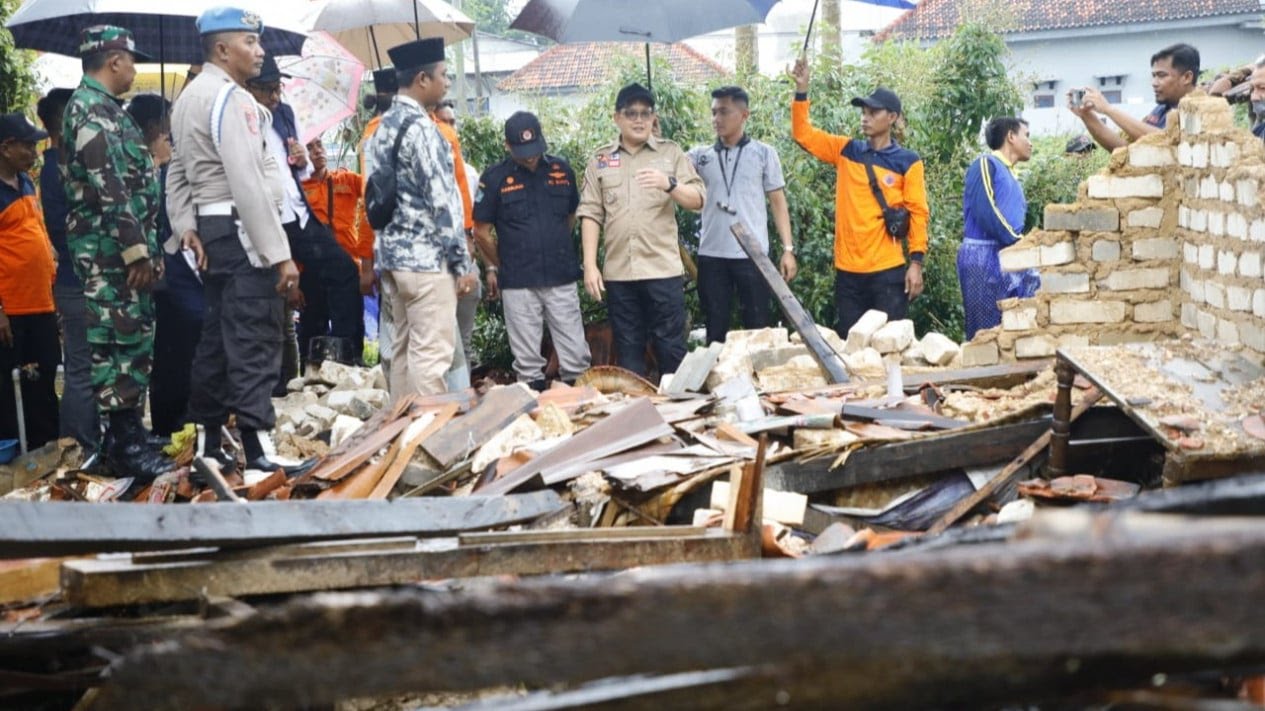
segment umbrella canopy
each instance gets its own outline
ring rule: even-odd
[[[367,65],[378,67],[390,65],[386,49],[420,37],[442,37],[447,45],[471,37],[475,24],[472,19],[442,0],[327,0],[308,20],[310,29],[327,32],[358,59]]]
[[[13,35],[17,47],[77,57],[80,30],[96,24],[113,24],[130,30],[135,37],[138,48],[162,62],[197,63],[203,61],[200,40],[194,21],[205,9],[224,4],[224,0],[60,0],[27,0],[9,19],[6,26]],[[248,0],[238,4],[261,15],[265,28],[261,40],[265,49],[274,54],[299,54],[306,39],[305,19],[310,11],[309,3],[299,0]]]
[[[629,41],[670,43],[734,26],[762,23],[777,0],[530,0],[509,27],[551,38],[561,43],[596,41]]]
[[[284,84],[285,101],[291,105],[297,116],[302,117],[303,134],[300,138],[304,145],[355,112],[365,65],[361,62],[326,33],[314,32],[305,43],[302,56],[278,57],[277,62],[281,71],[292,76]]]

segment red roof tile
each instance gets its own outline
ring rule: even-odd
[[[644,45],[625,42],[583,43],[555,45],[499,83],[498,89],[508,92],[552,92],[597,86],[609,81],[613,58],[620,55],[631,56],[644,62]],[[700,83],[729,73],[724,67],[684,44],[679,43],[670,45],[651,44],[651,53],[654,58],[666,58],[672,69],[673,78],[679,82]]]
[[[1007,13],[1014,20],[1006,34],[1013,33],[1133,24],[1156,21],[1184,20],[1229,15],[1261,13],[1260,0],[1064,0],[1009,0]],[[959,0],[922,0],[919,6],[903,14],[874,38],[879,41],[890,39],[932,39],[950,35],[960,21]]]

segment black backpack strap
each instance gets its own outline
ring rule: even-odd
[[[863,155],[864,163],[867,172],[869,184],[872,192],[876,199],[882,211],[887,211],[888,207],[880,186],[879,186],[874,168],[869,156],[869,150]]]
[[[327,195],[327,222],[332,229],[334,225],[334,184],[332,179],[332,175],[327,175],[326,181]]]

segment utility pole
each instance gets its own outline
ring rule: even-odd
[[[465,69],[465,50],[464,41],[456,44],[457,50],[455,55],[456,63],[457,113],[468,113],[467,93]],[[462,0],[450,0],[450,4],[458,11],[462,11]]]

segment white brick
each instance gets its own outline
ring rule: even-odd
[[[1214,200],[1218,198],[1219,187],[1217,181],[1213,176],[1209,175],[1204,177],[1200,182],[1199,189],[1199,197],[1205,199]]]
[[[903,352],[915,339],[914,323],[910,320],[905,320],[890,321],[874,332],[870,340],[871,347],[883,354]]]
[[[1191,166],[1198,168],[1206,168],[1208,165],[1208,156],[1209,152],[1207,144],[1201,143],[1197,143],[1192,145]]]
[[[1132,258],[1137,261],[1160,259],[1175,259],[1178,255],[1178,244],[1176,240],[1171,238],[1151,238],[1137,240],[1132,243]]]
[[[1261,253],[1255,252],[1244,252],[1239,259],[1238,267],[1240,275],[1244,277],[1253,278],[1260,277],[1262,273]]]
[[[1128,147],[1129,161],[1132,166],[1142,168],[1168,166],[1174,164],[1174,151],[1168,147],[1134,143]]]
[[[1015,356],[1020,359],[1049,357],[1055,355],[1056,345],[1053,340],[1045,336],[1030,336],[1017,339],[1014,344]]]
[[[1059,273],[1041,273],[1041,292],[1053,294],[1058,293],[1087,293],[1090,289],[1089,275],[1083,272]]]
[[[1216,250],[1211,244],[1204,244],[1199,247],[1199,256],[1198,263],[1200,268],[1209,270],[1215,268]]]
[[[1210,160],[1213,166],[1218,167],[1228,167],[1236,161],[1238,156],[1238,148],[1236,144],[1230,143],[1219,143],[1210,145]]]
[[[1253,294],[1253,298],[1252,311],[1254,315],[1261,318],[1265,318],[1265,289],[1256,289]]]
[[[1189,302],[1184,302],[1181,307],[1181,322],[1182,326],[1192,329],[1197,328],[1197,315],[1198,311],[1195,305]]]
[[[1199,196],[1199,181],[1197,177],[1192,176],[1185,179],[1179,178],[1179,183],[1185,196],[1192,199],[1197,199]]]
[[[1160,301],[1148,303],[1139,304],[1134,307],[1133,321],[1140,323],[1150,323],[1170,321],[1173,317],[1173,312],[1172,301],[1165,299]]]
[[[1183,242],[1183,258],[1186,263],[1191,264],[1198,264],[1199,256],[1199,249],[1197,245],[1189,242]]]
[[[1003,271],[1012,272],[1041,267],[1040,249],[1036,247],[1011,247],[1002,250],[999,254],[1000,267]]]
[[[1217,321],[1215,315],[1201,310],[1197,311],[1197,327],[1202,337],[1211,339],[1215,337]]]
[[[1246,240],[1248,236],[1248,226],[1246,218],[1237,213],[1230,213],[1226,219],[1226,234],[1231,237],[1242,240]]]
[[[1149,175],[1129,177],[1099,175],[1091,176],[1088,180],[1088,190],[1090,198],[1099,198],[1116,199],[1137,197],[1146,198],[1160,198],[1164,196],[1163,179],[1158,175]]]
[[[1000,354],[996,342],[977,343],[969,342],[962,345],[961,358],[962,367],[970,367],[994,365],[1000,361]]]
[[[1233,311],[1250,312],[1252,308],[1252,291],[1244,287],[1231,285],[1226,288],[1227,308]]]
[[[1078,301],[1053,301],[1050,305],[1050,321],[1055,324],[1097,323],[1114,323],[1123,321],[1125,317],[1126,306],[1125,302],[1105,301]]]
[[[1221,235],[1225,234],[1225,214],[1219,211],[1208,211],[1208,223],[1207,230],[1210,234],[1217,235]]]
[[[1118,291],[1165,288],[1169,286],[1170,277],[1168,268],[1144,268],[1140,269],[1117,270],[1112,272],[1103,283],[1107,289]]]
[[[1205,289],[1206,283],[1202,280],[1191,277],[1183,273],[1186,278],[1182,286],[1183,290],[1189,294],[1191,300],[1196,303],[1204,303],[1206,299],[1205,294]]]
[[[1217,319],[1217,331],[1216,335],[1217,339],[1225,343],[1237,344],[1239,341],[1239,331],[1236,323],[1225,319]]]
[[[1116,261],[1120,259],[1121,253],[1120,243],[1115,240],[1096,240],[1091,247],[1091,256],[1094,261],[1107,262]]]
[[[1223,181],[1219,187],[1219,199],[1224,202],[1235,202],[1235,195],[1234,186],[1228,181]]]
[[[1251,224],[1249,230],[1249,238],[1253,241],[1261,242],[1265,240],[1265,221],[1259,220],[1254,220]]]
[[[1233,252],[1226,250],[1220,250],[1217,256],[1217,270],[1220,275],[1227,276],[1233,275],[1236,271],[1237,265],[1237,257]]]
[[[1265,330],[1256,324],[1248,323],[1242,323],[1239,327],[1241,342],[1249,348],[1259,353],[1265,352]]]
[[[1206,210],[1196,209],[1191,211],[1190,216],[1189,227],[1192,231],[1201,232],[1207,232],[1207,227],[1208,219]]]
[[[1204,283],[1204,302],[1210,306],[1217,308],[1225,308],[1225,291],[1223,286],[1217,282],[1209,281]]]
[[[1132,211],[1127,215],[1127,225],[1131,227],[1146,228],[1159,228],[1162,223],[1164,212],[1160,207],[1150,207]]]
[[[1258,191],[1259,187],[1257,181],[1249,179],[1243,179],[1238,181],[1236,188],[1239,203],[1245,207],[1255,207],[1259,201]]]
[[[886,313],[876,310],[868,310],[862,316],[849,330],[845,346],[845,353],[855,353],[869,346],[872,335],[888,322]]]
[[[1056,266],[1073,262],[1076,258],[1075,245],[1069,241],[1057,243],[1053,245],[1044,245],[1040,247],[1040,258],[1041,266]]]
[[[1189,228],[1190,224],[1190,209],[1184,205],[1179,207],[1178,216],[1178,225],[1183,228]]]
[[[1003,330],[1012,331],[1022,331],[1035,330],[1037,327],[1037,310],[1034,306],[1027,308],[1017,308],[1006,310],[1002,312],[1002,326]]]
[[[1187,166],[1192,166],[1192,145],[1184,141],[1177,146],[1177,160],[1180,165]]]
[[[948,365],[960,352],[960,346],[955,342],[942,334],[935,332],[929,332],[923,338],[919,344],[928,363],[939,366]]]

